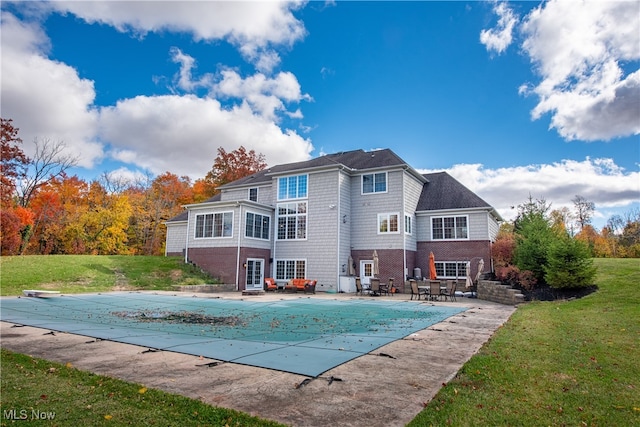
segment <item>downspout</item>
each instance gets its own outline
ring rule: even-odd
[[[235,290],[239,292],[239,287],[240,265],[240,261],[241,241],[242,209],[242,205],[237,201],[237,206],[239,207],[238,230],[237,256],[236,265],[237,271],[236,273]]]
[[[405,175],[406,171],[403,171],[402,180],[403,180],[402,187],[402,204],[403,210],[401,214],[402,215],[403,233],[403,263],[402,282],[404,285],[407,274],[406,245],[406,238],[407,234],[406,226],[405,215],[407,211],[406,209],[405,190]]]
[[[190,210],[188,215],[187,222],[187,227],[185,241],[185,247],[184,260],[185,264],[188,263],[188,246],[189,238],[190,222],[190,217],[191,219]]]
[[[341,205],[341,186],[342,174],[340,170],[338,172],[338,190],[337,213],[337,231],[338,235],[337,242],[337,258],[336,263],[337,269],[336,273],[337,285],[337,293],[340,293],[340,274],[341,270],[340,266],[341,240],[341,220],[342,216]]]

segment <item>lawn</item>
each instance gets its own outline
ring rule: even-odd
[[[55,290],[64,293],[102,292],[116,290],[172,290],[173,285],[194,285],[214,282],[210,277],[191,265],[184,263],[182,258],[153,256],[128,256],[124,255],[104,256],[78,255],[50,255],[48,256],[16,256],[0,257],[0,295],[5,296],[22,294],[22,290],[29,289]]]
[[[636,259],[596,259],[598,291],[581,299],[552,302],[534,302],[520,306],[513,316],[437,395],[409,425],[414,426],[475,426],[479,425],[556,426],[623,426],[640,425],[640,325],[638,284],[640,280],[640,262]],[[33,410],[45,406],[48,412],[55,411],[59,425],[68,425],[61,420],[71,420],[78,425],[119,425],[144,423],[159,425],[276,425],[234,411],[208,406],[196,401],[81,371],[69,367],[2,350],[2,425],[9,424],[10,409],[26,409],[30,418]],[[112,289],[115,285],[114,271],[126,277],[130,285],[145,289],[157,289],[152,286],[170,286],[173,281],[158,278],[179,274],[169,272],[180,266],[179,262],[165,269],[134,266],[137,262],[159,265],[172,260],[158,257],[126,257],[125,261],[117,257],[87,257],[83,260],[70,259],[77,267],[64,266],[67,257],[24,257],[24,259],[2,259],[2,295],[16,295],[28,286],[38,288],[53,283],[65,292],[85,292]],[[20,274],[23,279],[15,279],[12,274]],[[50,265],[48,258],[58,260]]]
[[[640,279],[640,262],[636,259],[596,259],[598,292],[577,300],[549,302],[534,302],[521,306],[511,318],[438,394],[413,421],[409,426],[442,425],[470,426],[485,425],[552,426],[623,426],[640,425],[640,296],[637,289]]]

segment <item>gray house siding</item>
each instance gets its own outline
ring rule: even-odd
[[[352,227],[352,245],[355,250],[384,248],[389,249],[402,249],[404,244],[403,231],[404,204],[403,199],[403,174],[402,170],[387,171],[387,192],[378,193],[362,194],[362,174],[352,177],[351,189],[352,197],[352,209],[354,220]],[[399,229],[397,233],[378,233],[378,214],[399,214]],[[373,173],[372,170],[366,173]]]
[[[274,259],[306,259],[306,276],[314,279],[325,288],[336,288],[337,282],[336,262],[338,255],[338,242],[339,200],[339,194],[336,190],[339,186],[339,171],[335,169],[327,171],[308,174],[307,223],[307,229],[306,240],[275,240]]]
[[[307,278],[318,280],[318,290],[337,290],[341,277],[349,274],[348,258],[352,257],[358,275],[361,260],[371,260],[374,249],[379,253],[379,277],[383,282],[393,277],[401,290],[404,276],[413,276],[415,266],[426,273],[429,252],[434,252],[437,261],[485,260],[486,271],[491,264],[491,247],[499,228],[499,215],[487,203],[444,172],[420,175],[390,150],[367,152],[357,150],[324,156],[294,164],[278,165],[221,187],[219,195],[199,204],[187,205],[184,213],[167,222],[166,255],[184,255],[186,261],[193,262],[224,282],[237,284],[239,290],[244,290],[246,279],[245,265],[247,258],[265,259],[265,277],[275,277],[276,260],[305,260]],[[277,240],[277,198],[279,177],[307,175],[307,207],[306,239],[297,240]],[[233,232],[230,237],[195,238],[196,215],[222,212],[231,212]],[[467,218],[468,238],[456,240],[432,240],[431,218],[463,215]],[[270,217],[270,239],[245,236],[247,212]],[[362,176],[373,173],[386,173],[386,192],[362,193]],[[379,233],[379,214],[398,216],[398,232]],[[405,214],[412,218],[412,233],[405,233]],[[250,188],[258,188],[258,202],[249,201]]]
[[[184,251],[186,243],[186,238],[187,230],[186,221],[167,224],[167,229],[165,251],[165,256],[184,256]]]

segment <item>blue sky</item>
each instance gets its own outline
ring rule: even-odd
[[[269,164],[295,162],[328,153],[357,149],[390,148],[420,172],[447,171],[498,209],[505,219],[512,219],[517,205],[531,197],[547,200],[554,208],[573,207],[572,199],[579,194],[597,205],[593,225],[600,229],[610,216],[640,208],[640,2],[550,1],[544,3],[459,1],[439,2],[248,2],[166,1],[2,2],[2,118],[12,118],[24,142],[24,151],[31,153],[34,138],[61,141],[80,160],[73,172],[90,181],[106,173],[132,178],[169,172],[198,179],[210,171],[219,146],[231,151],[242,145],[265,155]]]

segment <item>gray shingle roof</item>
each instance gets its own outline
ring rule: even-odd
[[[493,209],[489,204],[447,173],[445,172],[437,172],[423,175],[429,182],[424,185],[417,207],[417,211],[475,208],[484,208]]]
[[[219,188],[226,188],[238,186],[253,185],[257,185],[271,182],[272,174],[282,174],[294,171],[342,165],[350,169],[359,170],[374,169],[382,167],[386,167],[406,165],[406,163],[390,149],[385,149],[367,152],[361,149],[352,151],[330,154],[315,158],[306,161],[273,166],[257,173],[224,185]]]

